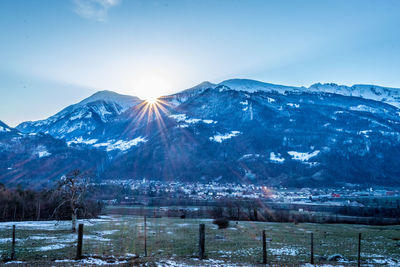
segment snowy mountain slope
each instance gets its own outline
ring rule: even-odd
[[[186,101],[190,98],[195,97],[200,94],[205,90],[210,88],[214,88],[218,85],[208,82],[209,81],[205,81],[193,87],[182,91],[172,95],[166,96],[161,97],[160,99],[170,104],[171,105],[176,106]]]
[[[106,96],[92,98],[77,107],[71,106],[50,118],[45,123],[32,126],[34,131],[45,130],[63,144],[70,156],[78,152],[83,156],[87,154],[103,162],[100,168],[88,158],[83,167],[87,168],[94,164],[99,179],[114,179],[151,178],[165,180],[206,181],[219,181],[290,186],[345,186],[349,184],[376,185],[400,185],[400,110],[395,105],[387,104],[387,98],[376,101],[368,98],[387,96],[395,97],[395,89],[365,86],[342,87],[335,85],[314,85],[309,88],[288,87],[245,80],[229,80],[219,85],[204,83],[174,95],[163,97],[158,105],[152,106],[142,102],[125,109],[114,100],[105,100]],[[47,146],[39,151],[26,148],[30,155],[34,154],[37,160],[57,155],[51,146]],[[55,157],[55,165],[62,166],[61,157]],[[13,174],[6,170],[7,181],[13,180]],[[4,160],[9,166],[10,157]],[[35,171],[35,165],[29,165]],[[32,136],[26,133],[23,137]],[[8,142],[14,142],[9,137]]]
[[[164,122],[160,127],[154,120],[149,123],[151,131],[140,133],[148,142],[118,155],[111,163],[104,173],[103,178],[121,178],[144,177],[169,180],[204,181],[220,181],[292,186],[342,186],[348,184],[366,184],[399,185],[400,168],[396,163],[400,158],[400,124],[399,109],[387,104],[355,97],[348,97],[336,94],[296,93],[285,93],[258,91],[253,93],[229,89],[225,85],[206,90],[171,110],[171,114],[163,114],[160,119]]]
[[[221,82],[219,85],[224,85],[232,89],[237,90],[250,92],[263,91],[276,91],[280,93],[291,92],[305,92],[326,93],[341,94],[339,95],[360,97],[373,100],[380,101],[393,105],[400,108],[400,89],[370,85],[355,85],[351,86],[339,85],[332,83],[323,84],[319,83],[314,84],[307,88],[305,87],[299,87],[276,85],[253,80],[243,79],[232,79]]]
[[[313,92],[320,92],[333,93],[342,95],[347,96],[352,96],[384,102],[400,108],[400,89],[384,87],[372,85],[354,85],[350,87],[341,85],[334,84],[330,83],[331,84],[315,84],[309,87],[307,90]]]
[[[20,185],[32,188],[38,188],[52,185],[59,180],[61,176],[70,172],[75,169],[79,169],[85,172],[89,172],[92,177],[98,176],[103,171],[108,159],[106,154],[102,151],[94,149],[71,148],[62,140],[56,139],[49,135],[43,134],[26,134],[16,133],[18,134],[0,135],[0,182],[9,186],[15,186]]]
[[[104,90],[105,91],[100,91],[85,99],[78,103],[77,106],[83,106],[93,102],[99,101],[103,101],[109,103],[116,103],[120,108],[119,110],[121,114],[124,111],[142,101],[138,98],[133,96],[119,94],[112,91]]]
[[[18,132],[17,130],[7,125],[7,124],[0,120],[0,135],[4,135],[15,134]]]
[[[219,84],[219,85],[223,85],[228,87],[231,89],[250,92],[263,91],[276,91],[280,93],[285,93],[285,91],[298,91],[303,90],[306,88],[294,87],[266,83],[254,80],[244,79],[229,79],[231,80],[226,80],[220,83]]]
[[[122,95],[109,91],[100,91],[76,104],[69,106],[58,113],[44,120],[32,122],[24,122],[17,126],[17,129],[25,133],[37,133],[42,132],[50,134],[57,138],[65,139],[71,141],[78,139],[76,138],[91,139],[95,139],[103,132],[105,125],[130,108],[141,102],[141,100],[136,97]]]

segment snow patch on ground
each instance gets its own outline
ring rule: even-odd
[[[209,138],[210,141],[212,141],[216,142],[221,143],[225,140],[229,139],[237,136],[242,133],[239,131],[231,131],[231,132],[224,134],[218,134],[214,136]]]
[[[114,230],[110,230],[102,231],[101,234],[104,235],[110,235],[119,231],[120,230],[116,229]]]
[[[267,101],[270,103],[276,102],[276,100],[272,98],[268,97],[267,96]]]
[[[110,140],[107,142],[99,143],[94,145],[94,147],[105,147],[106,149],[106,151],[111,151],[116,150],[125,151],[129,149],[134,146],[136,146],[140,143],[148,142],[147,141],[147,139],[141,136],[129,141],[119,140],[118,141]]]
[[[79,260],[70,260],[66,259],[62,260],[55,260],[56,263],[75,263],[82,264],[99,265],[114,265],[125,264],[129,262],[125,260],[119,261],[108,262],[104,260],[96,258],[92,258],[90,257],[85,259]]]
[[[46,157],[51,155],[51,153],[46,150],[41,150],[43,151],[38,151],[37,154],[39,158]]]
[[[95,144],[98,140],[99,139],[86,139],[86,140],[81,137],[77,137],[79,138],[76,138],[72,140],[67,142],[68,145],[82,143],[89,145],[91,145]]]
[[[286,152],[291,156],[293,160],[302,161],[307,161],[311,158],[316,156],[321,152],[318,150],[313,151],[315,152],[307,152],[303,153],[303,152],[290,151]]]
[[[0,238],[0,244],[2,244],[11,243],[12,241],[12,239],[10,238]],[[16,239],[17,242],[23,241],[20,239]]]
[[[65,247],[70,244],[66,244],[58,243],[60,244],[55,244],[39,247],[34,250],[37,251],[43,251],[56,250],[61,249]]]
[[[33,240],[47,240],[52,239],[50,240],[54,239],[57,239],[57,237],[53,236],[31,236],[29,237],[28,238],[28,239]]]
[[[374,109],[365,105],[357,105],[359,106],[354,106],[350,107],[350,110],[357,111],[372,112],[374,111]]]
[[[181,122],[185,120],[186,119],[186,115],[184,114],[171,114],[173,115],[169,115],[169,117],[177,121],[177,122]]]
[[[248,103],[249,105],[247,98],[245,101],[241,101],[240,104],[245,106],[244,107],[243,109],[241,110],[246,111],[249,109]]]
[[[286,105],[291,107],[298,108],[301,106],[299,104],[287,103]]]
[[[168,116],[176,121],[176,122],[181,123],[185,123],[178,126],[180,128],[185,128],[189,126],[189,124],[196,124],[200,122],[207,124],[215,124],[218,122],[213,120],[207,119],[190,118],[185,114],[173,114]]]
[[[84,235],[84,240],[93,240],[106,242],[111,241],[111,239],[105,238],[101,236],[91,235]]]
[[[239,160],[240,162],[240,160],[244,160],[252,158],[258,158],[262,156],[259,154],[246,154],[242,156]]]
[[[361,130],[363,131],[358,131],[357,134],[360,135],[366,135],[364,136],[369,137],[369,135],[367,135],[373,131],[371,130]]]
[[[17,225],[16,226],[17,229],[28,230],[41,230],[45,231],[62,230],[66,230],[71,228],[71,222],[69,221],[58,221],[55,220],[51,221],[24,221],[12,222],[14,221],[8,222],[0,222],[0,229],[11,229],[13,225]],[[112,219],[99,218],[101,219],[79,220],[78,219],[77,223],[82,223],[90,225],[95,223],[102,222],[110,222],[111,220]]]
[[[239,266],[236,264],[232,264],[228,262],[222,261],[224,260],[210,259],[206,259],[194,264],[189,264],[185,262],[179,262],[173,259],[169,259],[167,260],[160,260],[162,261],[156,263],[156,267],[180,267],[195,266],[220,267],[225,266],[223,267]]]
[[[276,153],[272,152],[270,154],[270,161],[272,162],[279,163],[283,163],[285,160],[281,155],[280,153],[274,154]]]
[[[269,248],[268,251],[271,252],[272,255],[278,255],[276,256],[282,255],[295,256],[299,254],[299,251],[297,249],[289,247],[283,247],[281,248]]]

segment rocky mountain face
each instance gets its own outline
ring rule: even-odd
[[[399,90],[367,85],[347,87],[332,84],[314,85],[308,88],[282,86],[247,80],[228,80],[219,84],[203,83],[195,87],[170,96],[162,97],[156,105],[150,105],[138,99],[118,95],[111,92],[101,92],[75,105],[70,106],[45,121],[23,123],[14,129],[0,125],[0,154],[2,158],[0,168],[0,182],[16,184],[20,182],[47,184],[56,179],[73,167],[89,170],[96,179],[140,179],[144,178],[174,181],[207,181],[250,183],[298,187],[307,186],[347,186],[356,184],[400,186],[400,127]],[[16,169],[24,161],[24,168]]]

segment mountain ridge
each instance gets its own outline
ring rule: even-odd
[[[48,124],[33,126],[21,133],[0,135],[0,158],[4,160],[0,168],[0,181],[29,183],[29,169],[36,173],[33,182],[37,182],[54,172],[51,179],[55,179],[60,172],[47,163],[45,170],[34,165],[49,162],[66,172],[71,166],[61,164],[68,157],[72,157],[74,165],[80,156],[88,155],[84,162],[79,164],[80,168],[95,170],[95,176],[99,181],[110,179],[151,179],[208,182],[213,181],[263,184],[274,186],[345,186],[349,184],[374,185],[400,185],[400,167],[397,163],[400,159],[400,109],[386,102],[349,95],[348,87],[340,87],[335,84],[315,85],[310,89],[289,87],[245,80],[236,80],[219,84],[206,82],[173,95],[160,98],[158,104],[152,106],[143,101],[137,102],[123,111],[122,104],[103,99],[115,93],[107,91],[94,94],[94,98],[68,109]],[[382,97],[381,91],[386,92],[382,87],[358,86],[360,92]],[[343,94],[327,92],[337,90]],[[26,166],[20,162],[32,162]]]

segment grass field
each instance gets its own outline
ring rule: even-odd
[[[244,265],[258,265],[262,259],[262,251],[261,234],[263,229],[267,231],[268,261],[274,264],[293,264],[298,265],[307,264],[310,260],[310,232],[314,234],[314,247],[315,263],[319,264],[342,265],[354,265],[357,261],[358,233],[362,233],[361,255],[363,264],[374,266],[379,265],[400,265],[400,226],[376,226],[312,224],[274,223],[256,222],[231,222],[229,228],[220,230],[207,219],[151,218],[147,218],[147,245],[148,257],[144,259],[144,222],[143,217],[131,216],[104,216],[99,219],[89,221],[85,220],[79,222],[84,224],[84,255],[92,255],[126,257],[139,256],[136,262],[144,263],[148,260],[151,264],[163,266],[185,264],[214,266],[219,264]],[[68,261],[75,257],[77,235],[70,232],[70,222],[42,221],[44,222],[15,222],[0,223],[0,255],[6,256],[10,254],[12,224],[16,225],[16,258],[21,261],[42,262],[50,261],[58,265],[72,265],[74,261]],[[206,251],[207,259],[204,264],[197,261],[199,228],[199,223],[204,223],[206,227]],[[328,261],[328,257],[335,254],[340,254],[346,258],[340,262]]]

